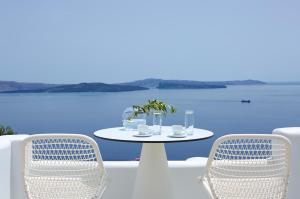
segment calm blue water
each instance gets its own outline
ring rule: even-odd
[[[55,94],[0,94],[0,124],[9,125],[13,127],[18,133],[33,134],[38,133],[79,133],[88,135],[93,137],[93,132],[98,129],[112,127],[122,125],[121,116],[124,109],[130,105],[143,103],[149,99],[157,98],[175,105],[178,111],[175,115],[168,116],[164,121],[165,125],[176,124],[183,124],[184,120],[184,112],[187,108],[195,111],[196,123],[196,127],[207,129],[214,132],[215,136],[208,140],[186,143],[167,144],[167,150],[168,158],[172,160],[181,160],[193,156],[207,156],[213,141],[224,134],[233,133],[270,133],[275,128],[289,126],[300,126],[300,85],[294,86],[264,85],[266,86],[234,86],[226,89],[206,90],[153,90],[132,92],[114,93],[87,93]],[[104,160],[132,160],[139,156],[141,145],[133,143],[125,143],[101,140],[94,137],[98,143]],[[244,104],[240,103],[240,99],[252,99],[252,104]]]

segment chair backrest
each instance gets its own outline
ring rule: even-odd
[[[291,148],[289,140],[282,136],[276,135],[246,134],[225,135],[214,142],[207,164],[206,172],[204,177],[207,182],[214,197],[223,199],[232,198],[273,199],[281,199],[286,197],[287,186],[290,169],[290,154]]]
[[[25,187],[28,198],[33,199],[37,198],[41,199],[48,198],[52,199],[57,198],[61,199],[90,198],[100,198],[105,190],[106,184],[106,175],[101,156],[96,142],[87,136],[74,134],[40,134],[28,137],[24,141],[24,179]]]

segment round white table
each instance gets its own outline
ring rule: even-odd
[[[137,174],[135,184],[133,195],[133,199],[172,199],[172,189],[170,180],[169,176],[168,163],[164,145],[164,143],[183,142],[194,141],[201,140],[209,138],[213,136],[212,132],[207,130],[194,128],[193,135],[191,135],[181,138],[168,137],[173,134],[171,126],[163,126],[161,135],[154,135],[150,137],[136,137],[133,135],[138,134],[137,130],[127,130],[122,127],[111,128],[99,130],[93,133],[95,136],[103,139],[116,141],[131,142],[143,143],[141,155]]]

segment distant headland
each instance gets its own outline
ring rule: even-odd
[[[201,81],[179,80],[167,80],[150,78],[148,79],[140,80],[129,82],[115,84],[97,83],[90,83],[68,84],[54,84],[36,83],[32,83],[9,81],[0,81],[0,92],[3,93],[59,93],[82,92],[118,92],[135,91],[153,89],[216,89],[227,88],[227,86],[240,85],[262,85],[267,83],[261,81],[255,80],[249,80],[227,81]]]
[[[261,81],[255,80],[244,80],[224,81],[201,81],[181,80],[171,80],[155,79],[151,78],[153,79],[148,79],[133,81],[134,82],[120,83],[123,85],[139,86],[148,88],[169,89],[207,89],[222,88],[226,88],[227,86],[240,85],[263,85],[267,83]]]

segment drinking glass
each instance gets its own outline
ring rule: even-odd
[[[162,114],[159,112],[154,112],[153,115],[153,135],[159,135],[161,134],[162,118]]]
[[[185,130],[188,136],[189,135],[193,135],[194,123],[194,111],[192,110],[186,110],[185,113]]]

